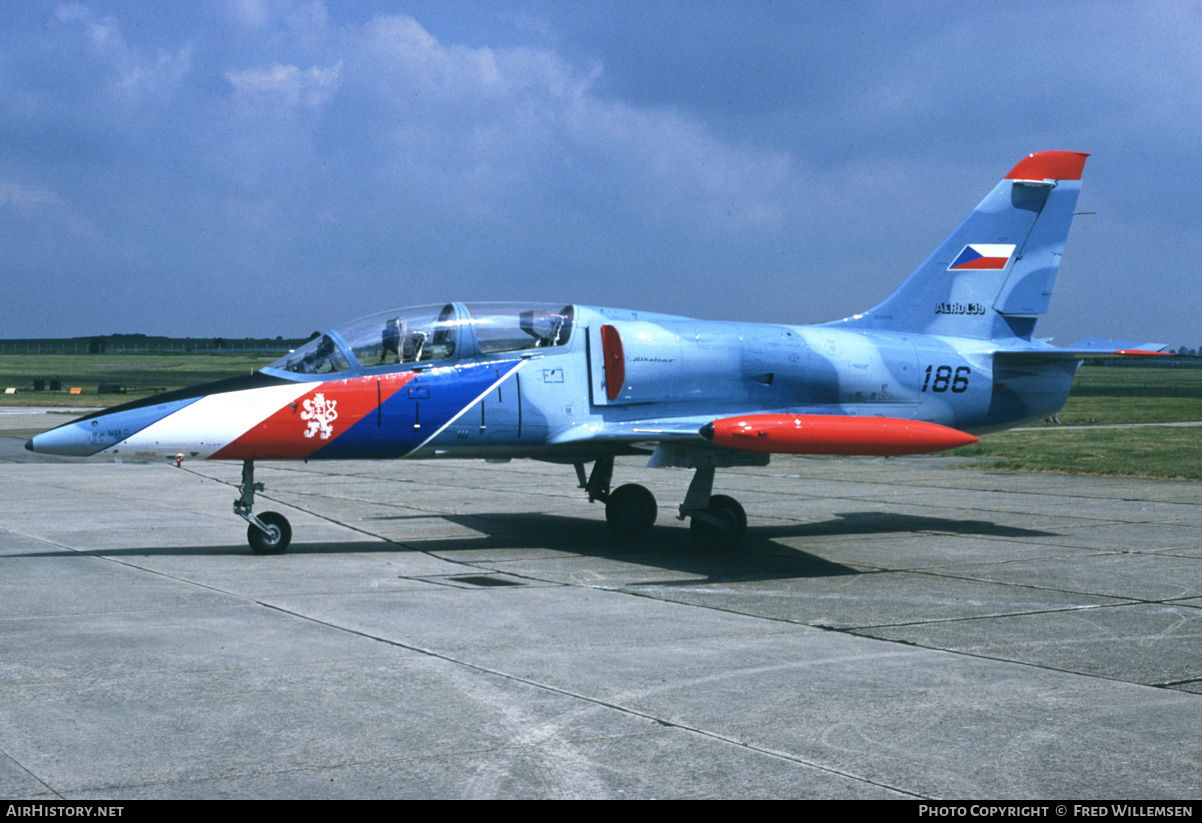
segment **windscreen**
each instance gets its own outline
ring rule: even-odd
[[[271,368],[302,374],[322,375],[349,371],[351,365],[329,335],[321,335],[314,338],[300,348],[293,351],[271,364]]]

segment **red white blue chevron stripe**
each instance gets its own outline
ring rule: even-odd
[[[133,459],[170,457],[180,452],[189,458],[223,460],[265,460],[402,458],[419,450],[523,366],[525,360],[502,363],[470,363],[426,370],[318,381],[296,381],[260,376],[219,382],[189,390],[186,396],[161,396],[156,404],[139,401],[89,416],[43,435],[49,448],[59,441],[75,455],[105,454]]]

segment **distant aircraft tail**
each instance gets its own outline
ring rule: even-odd
[[[1032,154],[1020,161],[944,242],[889,298],[867,312],[830,324],[845,327],[918,332],[988,339],[1031,336],[1037,315],[1046,312],[1080,189],[1080,180],[1087,152],[1048,151]]]

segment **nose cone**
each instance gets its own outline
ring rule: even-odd
[[[27,450],[37,453],[71,456],[90,456],[103,448],[103,444],[98,444],[90,431],[90,427],[81,423],[69,423],[34,436],[24,445]]]

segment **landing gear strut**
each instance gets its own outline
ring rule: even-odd
[[[647,532],[655,522],[658,512],[656,500],[648,489],[638,484],[625,484],[610,492],[614,458],[610,456],[597,459],[590,475],[586,478],[583,462],[575,464],[580,486],[586,490],[590,501],[599,500],[605,503],[607,523],[616,534],[626,537],[638,536]]]
[[[266,512],[257,516],[253,512],[254,492],[264,490],[264,484],[254,482],[254,463],[250,460],[243,461],[242,482],[239,487],[240,495],[233,505],[234,513],[248,522],[247,538],[253,552],[257,554],[281,554],[285,552],[291,540],[291,527],[289,521],[282,515],[276,512]]]
[[[711,495],[715,470],[714,466],[698,467],[679,511],[678,519],[690,518],[690,532],[695,543],[702,548],[713,549],[732,549],[740,544],[746,532],[747,520],[743,507],[734,499],[725,495]]]

